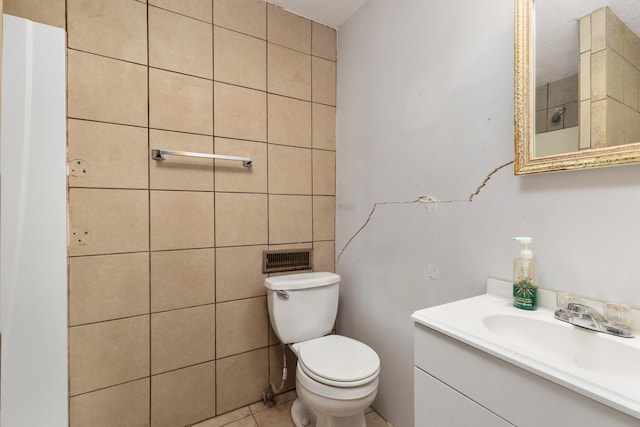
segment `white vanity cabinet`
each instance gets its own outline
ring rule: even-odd
[[[415,410],[415,427],[448,426],[502,427],[513,426],[498,416],[424,371],[420,368],[414,366]]]
[[[468,426],[497,427],[509,426],[530,427],[567,425],[585,427],[640,426],[640,420],[623,413],[535,374],[422,324],[415,322],[415,360],[414,375],[415,427],[446,426]]]

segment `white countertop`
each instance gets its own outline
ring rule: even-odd
[[[553,300],[553,292],[544,291],[539,294],[539,308],[534,311],[521,310],[513,307],[511,296],[511,283],[489,278],[487,285],[488,293],[475,297],[416,311],[412,316],[415,322],[435,330],[581,394],[640,419],[640,358],[627,363],[606,359],[607,355],[616,356],[618,352],[608,350],[611,347],[624,350],[631,355],[640,354],[640,338],[623,338],[586,330],[555,319],[553,309],[548,308]],[[565,330],[559,330],[563,336],[576,334],[582,344],[601,343],[607,351],[602,357],[607,369],[586,369],[573,364],[570,357],[555,357],[551,349],[541,347],[541,351],[532,350],[490,330],[485,323],[485,319],[496,315],[524,317],[533,321],[528,323],[535,325],[538,320],[545,329],[569,328]],[[624,369],[629,369],[629,375],[623,375]],[[544,341],[547,337],[540,336],[540,341]],[[617,372],[610,373],[606,370]]]

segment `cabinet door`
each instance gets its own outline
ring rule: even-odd
[[[460,426],[489,427],[513,427],[513,425],[430,375],[414,366],[414,385],[415,427],[456,427]]]

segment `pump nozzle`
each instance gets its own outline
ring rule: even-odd
[[[528,245],[532,243],[532,238],[530,237],[513,237],[513,240],[516,241],[521,242],[519,243],[523,244],[523,249],[528,249]]]
[[[529,244],[533,243],[532,242],[532,238],[530,237],[514,237],[513,240],[518,242],[522,244],[522,247],[520,251],[520,257],[523,258],[532,258],[533,256],[532,252],[529,248]]]

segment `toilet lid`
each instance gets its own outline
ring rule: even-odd
[[[322,382],[337,383],[351,383],[370,378],[379,372],[380,362],[379,358],[375,351],[365,344],[350,338],[338,335],[330,335],[301,343],[299,348],[298,357],[303,369],[311,376]]]

